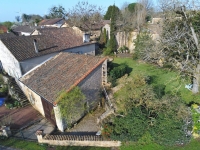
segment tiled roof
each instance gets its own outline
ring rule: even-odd
[[[18,36],[13,38],[1,39],[4,44],[15,57],[18,61],[21,61],[26,59],[35,57],[43,55],[57,51],[58,46],[54,44],[53,43],[52,39],[47,38],[49,37],[39,35],[41,36]],[[37,42],[37,44],[39,53],[36,53],[34,46],[34,42],[33,44],[34,38]]]
[[[16,35],[12,33],[3,33],[1,34],[0,35],[0,39],[7,38],[16,37]]]
[[[80,26],[80,29],[84,31],[95,30],[99,30],[105,25],[102,23],[95,23],[93,24],[84,24]]]
[[[13,32],[26,32],[30,33],[34,31],[36,29],[41,27],[35,26],[23,25],[25,26],[17,26],[13,28],[12,27]]]
[[[59,46],[61,50],[73,47],[79,46],[83,44],[83,37],[77,34],[76,33],[72,28],[39,28],[41,29],[37,29],[41,34],[42,35],[48,36],[50,38],[54,38],[54,43]]]
[[[50,102],[53,103],[55,102],[57,95],[61,90],[65,90],[68,91],[73,87],[77,85],[88,75],[96,68],[105,61],[105,58],[92,56],[88,55],[83,55],[71,53],[66,53],[62,52],[47,62],[21,78],[20,81],[35,92]]]
[[[53,19],[45,19],[40,22],[39,25],[52,25],[64,19],[60,18],[55,18]]]
[[[82,36],[77,35],[73,29],[67,28],[46,28],[42,29],[38,29],[41,34],[43,35],[25,36],[18,36],[14,38],[1,39],[4,44],[10,51],[15,57],[18,61],[20,61],[31,58],[44,55],[55,52],[57,52],[71,48],[79,46],[84,45],[82,38]],[[37,41],[39,53],[36,53],[35,50],[33,42],[34,39],[38,40]]]

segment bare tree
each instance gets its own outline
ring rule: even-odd
[[[125,31],[129,31],[134,29],[137,28],[140,32],[141,27],[146,23],[146,18],[149,13],[150,15],[150,10],[152,10],[152,4],[151,0],[138,0],[137,3],[127,4],[129,3],[124,3],[122,7],[122,19],[121,19],[123,23],[122,29]],[[129,8],[130,5],[134,5],[131,7],[133,7],[131,11]]]
[[[82,2],[78,2],[73,8],[68,10],[66,15],[69,22],[74,25],[78,27],[82,27],[86,28],[91,29],[91,26],[95,23],[100,22],[100,21],[102,18],[102,11],[103,11],[102,7],[96,5],[90,4],[86,1],[80,1]]]
[[[165,9],[165,13],[170,13],[170,15],[164,15],[168,17],[165,20],[163,28],[163,33],[161,37],[160,44],[161,51],[162,53],[162,57],[166,59],[164,60],[169,62],[178,69],[185,75],[190,75],[193,80],[193,87],[192,92],[195,93],[199,92],[200,76],[200,55],[199,34],[195,31],[194,26],[192,20],[194,16],[195,16],[197,12],[192,9],[193,10],[189,9],[192,8],[191,2],[189,2],[185,5],[181,5],[180,1],[170,1],[169,3],[174,4],[174,9],[171,5],[170,9],[166,10]],[[181,3],[186,4],[186,2]]]

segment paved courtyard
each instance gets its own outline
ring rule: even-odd
[[[53,125],[49,122],[36,110],[30,105],[25,107],[16,109],[9,109],[4,106],[1,106],[0,109],[0,123],[9,122],[11,121],[11,126],[10,124],[11,131],[14,137],[22,138],[32,140],[37,140],[37,138],[35,134],[37,130],[43,130],[45,134],[49,134],[50,133],[55,129]],[[19,130],[20,129],[22,130]]]
[[[27,124],[34,121],[41,119],[42,117],[39,113],[39,112],[34,109],[31,105],[21,108],[15,109],[9,109],[4,106],[1,106],[0,109],[0,121],[3,122],[7,121],[10,122],[11,120],[11,129],[19,129],[23,127]]]
[[[36,122],[30,126],[15,134],[14,137],[22,138],[32,140],[37,140],[37,136],[34,134],[39,130],[43,130],[44,134],[49,134],[55,129],[53,125],[44,118],[43,119],[37,122]]]

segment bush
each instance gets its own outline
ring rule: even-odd
[[[21,107],[21,106],[20,102],[15,99],[11,97],[9,97],[8,100],[5,101],[6,106],[8,109],[12,109],[13,107],[17,107],[17,108]]]
[[[129,50],[129,48],[124,45],[125,46],[120,47],[118,50],[118,52],[122,52],[126,50],[130,51]]]
[[[163,98],[161,97],[165,95],[165,91],[166,85],[160,84],[159,84],[155,86],[154,87],[154,93],[155,93],[157,98],[159,98],[157,99]]]
[[[103,55],[108,56],[106,55],[111,55],[112,54],[112,50],[109,48],[104,48],[103,51]]]
[[[113,86],[117,85],[116,84],[116,80],[121,77],[125,75],[128,71],[128,66],[125,64],[121,64],[120,66],[113,68],[110,72],[109,78],[108,78],[112,85]]]

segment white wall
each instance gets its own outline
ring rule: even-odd
[[[59,53],[60,52],[57,52],[53,53],[37,57],[25,60],[20,62],[22,73],[23,74],[27,73],[29,71],[33,68],[42,63],[48,59],[52,57],[53,57]],[[90,44],[82,46],[69,49],[62,51],[65,52],[78,53],[82,54],[86,53],[90,55],[95,55],[95,42],[94,44]]]
[[[43,114],[41,115],[45,116],[43,107],[41,99],[42,98],[30,89],[21,83],[21,86],[22,90],[30,102],[33,107],[41,113],[39,114]]]
[[[58,128],[61,132],[64,132],[65,128],[66,130],[67,124],[63,122],[65,121],[63,120],[61,115],[59,106],[56,106],[52,109],[54,109],[55,118],[56,120],[56,124]]]
[[[31,33],[25,32],[21,32],[21,35],[28,36],[30,36]]]
[[[19,62],[18,61],[11,53],[7,48],[2,42],[1,40],[0,42],[0,60],[2,64],[4,70],[11,76],[17,79],[22,76],[22,75]]]

